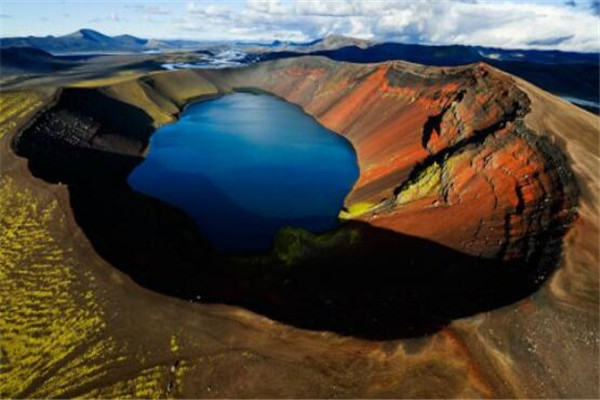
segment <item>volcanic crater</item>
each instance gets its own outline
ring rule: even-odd
[[[66,88],[58,91],[51,105],[12,141],[17,154],[27,158],[30,171],[38,178],[68,186],[70,205],[77,222],[99,255],[143,286],[161,293],[204,303],[222,303],[240,306],[299,328],[330,331],[374,340],[421,336],[435,332],[453,320],[513,303],[535,292],[555,268],[561,256],[563,236],[576,217],[579,189],[566,157],[553,140],[523,123],[531,108],[531,100],[512,77],[482,63],[453,68],[427,67],[401,62],[361,65],[338,63],[316,56],[262,63],[239,69],[156,72],[138,79],[99,88]],[[298,105],[324,126],[350,140],[356,152],[361,175],[346,198],[339,228],[319,235],[291,227],[279,231],[272,249],[264,254],[232,257],[218,254],[188,216],[173,206],[130,189],[126,178],[144,158],[150,136],[160,125],[173,121],[188,103],[247,89],[266,92]]]

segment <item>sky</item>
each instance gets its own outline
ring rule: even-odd
[[[278,40],[307,41],[333,34],[383,41],[428,44],[453,44],[478,45],[507,48],[532,48],[592,52],[600,52],[600,0],[540,0],[536,1],[466,0],[368,0],[364,1],[352,0],[199,0],[195,1],[109,0],[100,1],[74,0],[55,1],[45,0],[0,0],[0,37],[27,36],[64,35],[82,28],[94,29],[110,35],[131,34],[144,38],[171,39],[266,41]]]

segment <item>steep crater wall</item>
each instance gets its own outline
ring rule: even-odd
[[[373,337],[412,336],[432,331],[453,319],[500,306],[527,296],[543,282],[559,259],[562,236],[575,216],[578,189],[563,156],[543,134],[526,129],[521,119],[529,112],[529,101],[507,76],[484,65],[444,69],[397,63],[358,65],[337,63],[316,57],[265,63],[245,69],[214,71],[185,71],[153,74],[145,78],[99,89],[64,89],[54,106],[14,139],[15,152],[28,158],[31,171],[43,179],[68,185],[74,216],[100,255],[147,287],[173,295],[210,302],[237,304],[294,325]],[[271,254],[233,259],[217,256],[190,219],[176,208],[129,189],[125,178],[142,159],[150,136],[158,125],[174,120],[184,105],[194,99],[248,88],[269,92],[301,106],[325,126],[347,137],[356,148],[361,175],[348,197],[341,216],[347,220],[338,231],[318,236],[292,229],[281,232]]]
[[[455,68],[434,68],[402,63],[390,63],[362,66],[336,63],[320,59],[271,64],[267,74],[262,67],[232,73],[234,84],[257,86],[300,105],[328,128],[347,137],[356,148],[361,172],[359,180],[346,200],[347,217],[364,221],[376,226],[429,239],[477,256],[510,259],[539,256],[545,246],[555,249],[564,228],[573,217],[578,190],[564,156],[542,132],[533,132],[524,126],[522,119],[529,111],[529,100],[514,84],[511,77],[484,64]]]

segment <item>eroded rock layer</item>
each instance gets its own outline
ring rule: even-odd
[[[19,140],[34,138],[38,142],[52,141],[59,146],[89,148],[92,155],[99,151],[141,157],[154,125],[170,121],[185,101],[198,96],[244,88],[255,88],[267,91],[299,105],[330,129],[347,137],[356,149],[361,176],[347,197],[343,218],[365,221],[374,226],[427,239],[476,256],[529,260],[532,256],[539,260],[557,248],[556,244],[573,217],[577,188],[563,157],[546,138],[524,127],[522,120],[529,110],[529,99],[512,83],[511,78],[483,64],[451,69],[431,68],[399,63],[372,65],[351,65],[310,58],[304,61],[282,61],[257,67],[223,72],[184,72],[190,85],[170,84],[166,74],[157,74],[143,80],[126,83],[100,90],[72,89],[65,91],[53,112],[47,114]],[[83,170],[74,166],[73,153],[56,151],[67,159],[65,169]],[[47,156],[47,146],[32,146],[42,151],[32,159]],[[72,130],[66,136],[61,129]],[[125,166],[121,174],[131,171]]]
[[[1,139],[0,254],[2,283],[0,317],[0,394],[5,397],[371,397],[375,398],[426,397],[598,397],[598,355],[598,119],[528,84],[483,65],[444,69],[397,63],[358,65],[337,63],[316,57],[265,63],[239,70],[162,72],[102,87],[58,90],[52,103],[38,109],[38,117],[15,122],[6,138]],[[356,148],[361,174],[340,216],[348,220],[339,231],[319,236],[292,230],[281,233],[272,254],[243,260],[218,260],[189,219],[178,210],[128,189],[125,176],[141,161],[150,135],[157,126],[174,120],[188,101],[244,89],[269,91],[299,105],[329,128],[347,137]],[[361,325],[382,334],[384,328],[410,328],[366,340],[357,330]],[[437,323],[433,331],[411,331],[423,315]],[[148,288],[150,282],[172,283],[160,294],[139,287],[127,275]],[[7,145],[12,138],[13,149],[24,158],[14,157]],[[556,264],[559,270],[540,286]]]
[[[539,256],[546,250],[541,247],[556,248],[556,241],[572,219],[577,193],[572,174],[560,152],[543,136],[525,127],[521,120],[529,111],[529,100],[508,76],[483,64],[460,68],[431,68],[401,63],[359,66],[339,64],[314,59],[303,62],[281,63],[265,74],[258,68],[233,74],[235,84],[259,87],[300,105],[327,127],[347,137],[357,150],[361,174],[346,202],[346,211],[343,217],[365,221],[375,226],[429,239],[474,255],[509,259]]]

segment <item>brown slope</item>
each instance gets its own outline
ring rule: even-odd
[[[243,71],[240,84],[259,87],[300,105],[327,127],[347,137],[356,149],[361,175],[345,202],[349,210],[359,203],[360,214],[350,212],[350,216],[376,226],[428,239],[474,255],[506,258],[540,256],[544,251],[540,244],[555,247],[548,233],[559,238],[564,227],[571,219],[578,191],[565,160],[546,138],[537,135],[522,124],[522,117],[528,113],[530,105],[527,96],[513,84],[512,78],[484,64],[452,69],[422,67],[403,63],[390,63],[362,66],[334,63],[320,59],[310,59],[306,61],[281,62],[268,73]]]
[[[73,246],[76,252],[60,264],[67,270],[63,283],[78,278],[76,285],[60,286],[60,293],[81,298],[82,303],[68,304],[64,315],[85,322],[92,317],[95,325],[77,328],[77,342],[63,335],[60,347],[49,340],[47,349],[72,350],[71,358],[51,354],[33,370],[26,362],[12,361],[17,371],[27,377],[18,384],[26,389],[7,393],[12,397],[25,394],[34,397],[51,396],[119,397],[123,396],[236,397],[597,397],[598,360],[597,297],[597,246],[593,229],[595,197],[582,191],[579,220],[567,237],[564,254],[576,261],[555,273],[550,285],[521,303],[455,322],[448,328],[427,338],[374,342],[317,333],[278,324],[234,307],[193,304],[146,292],[99,258],[75,224],[63,187],[55,187],[61,208],[53,229],[63,233],[59,243],[66,249]],[[365,154],[384,163],[387,148],[412,132],[410,156],[418,152],[420,160],[428,160],[431,143],[434,152],[452,146],[454,131],[444,111],[439,128],[423,141],[423,127],[457,99],[452,85],[436,107],[413,107],[404,115],[381,89],[391,82],[363,83],[382,66],[357,66],[314,60],[270,63],[247,71],[193,73],[179,81],[180,73],[157,74],[146,79],[142,85],[146,94],[161,84],[168,88],[176,83],[192,92],[178,101],[164,89],[146,97],[131,96],[126,86],[100,91],[144,110],[148,98],[178,104],[203,93],[184,84],[203,76],[221,91],[237,87],[258,87],[295,100],[323,121],[324,114],[358,137],[367,124],[356,117],[365,112],[364,103],[377,105],[372,122],[391,108],[404,123],[389,130],[399,134],[379,144],[364,139]],[[584,124],[577,112],[535,88],[528,92],[531,112],[525,115],[525,128],[550,137],[567,137],[571,145],[563,147],[581,187],[590,185],[590,193],[597,193],[597,122],[595,117]],[[464,192],[474,192],[461,206],[443,204],[449,211],[433,218],[430,204],[440,196],[430,195],[430,184],[417,185],[418,199],[403,203],[394,193],[417,164],[409,164],[401,180],[384,168],[378,177],[354,188],[366,194],[355,201],[388,199],[377,211],[391,229],[422,229],[392,216],[405,209],[420,213],[437,235],[447,227],[460,228],[476,212],[501,221],[494,213],[478,211],[477,181],[452,174],[451,182],[472,182]],[[522,151],[535,162],[524,162],[544,177],[553,175],[553,160],[533,145],[534,141],[509,123],[481,142],[471,142],[459,153],[463,158],[494,157],[508,146],[513,151],[482,168],[502,183],[498,170],[520,170],[511,157],[517,151]],[[53,196],[44,183],[27,176],[24,165],[10,159],[3,171],[17,177],[20,185],[34,187],[39,199]],[[408,86],[414,78],[422,91],[424,74],[440,79],[440,70],[400,64],[408,77],[395,87]],[[468,92],[459,103],[470,101],[468,109],[460,114],[465,120],[495,106],[493,100],[478,112],[476,98],[469,100]],[[47,276],[39,273],[28,277],[28,287],[53,288],[53,281],[35,279]],[[529,121],[537,113],[553,115],[554,121],[543,129]],[[498,86],[514,90],[511,78],[492,70]],[[446,70],[461,75],[461,84],[466,86],[474,74],[469,68]],[[368,97],[355,92],[356,99],[344,106],[344,94],[353,99],[352,88],[367,86]],[[470,175],[465,160],[458,158],[449,168]],[[554,178],[540,179],[540,186],[547,184],[565,193]],[[16,310],[29,311],[27,303],[17,296]],[[497,244],[482,244],[481,249],[497,254]],[[506,203],[517,190],[510,184],[506,188]],[[358,216],[372,223],[377,220],[373,212]],[[330,93],[331,101],[321,103],[319,93]],[[324,89],[337,78],[346,84]],[[116,147],[120,142],[111,140],[97,143]],[[512,113],[507,112],[488,123],[494,124]],[[14,329],[26,335],[29,324]],[[30,293],[17,290],[12,295],[28,297]],[[63,232],[65,214],[71,231]],[[514,215],[514,205],[503,214]],[[577,134],[571,134],[571,126],[578,126]],[[373,130],[373,140],[383,131]],[[493,85],[488,77],[480,84]],[[45,262],[56,262],[54,253]],[[529,233],[545,225],[539,222]],[[463,210],[460,218],[451,214]],[[43,220],[34,214],[30,220]],[[95,351],[94,342],[103,350]],[[402,130],[408,124],[415,128]],[[347,106],[352,112],[342,113]]]

